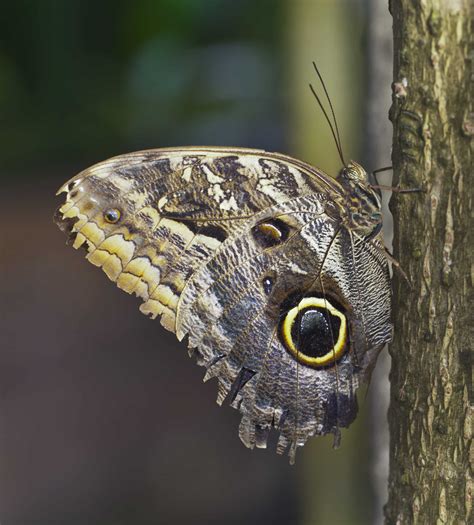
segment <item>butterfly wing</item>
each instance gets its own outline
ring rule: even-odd
[[[374,245],[354,240],[342,223],[340,209],[335,203],[342,198],[342,189],[335,181],[305,163],[277,154],[254,150],[209,148],[186,148],[148,151],[119,156],[85,170],[63,186],[67,201],[57,212],[57,223],[68,232],[75,248],[86,247],[88,260],[100,268],[121,288],[142,298],[141,311],[154,318],[160,316],[162,324],[181,339],[187,335],[190,350],[207,369],[205,378],[218,377],[218,403],[227,398],[242,414],[240,437],[246,445],[264,447],[271,427],[280,429],[278,452],[282,452],[290,445],[290,455],[312,435],[333,432],[350,423],[356,414],[355,388],[390,335],[388,271],[386,262]],[[325,348],[319,348],[318,338],[325,340]]]

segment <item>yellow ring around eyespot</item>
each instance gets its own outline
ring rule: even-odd
[[[280,230],[272,224],[270,223],[263,223],[259,225],[258,226],[258,230],[264,235],[270,238],[275,241],[280,241],[282,235]]]
[[[285,317],[282,327],[282,333],[285,344],[295,358],[300,362],[309,366],[315,367],[319,367],[331,364],[342,356],[346,342],[347,336],[347,326],[345,316],[338,310],[326,299],[315,297],[308,297],[302,299],[299,304],[290,310]],[[314,307],[325,308],[332,315],[339,318],[341,322],[338,338],[333,349],[323,356],[317,357],[308,357],[296,348],[293,342],[291,332],[292,327],[297,316],[300,311],[309,307]]]

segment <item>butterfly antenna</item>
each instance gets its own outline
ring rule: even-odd
[[[319,97],[316,93],[312,85],[310,83],[309,86],[325,117],[328,123],[334,139],[338,153],[343,164],[346,165],[338,142],[337,137],[332,124],[326,111]]]
[[[346,166],[346,161],[345,163],[343,152],[341,140],[336,118],[333,106],[326,87],[322,77],[317,67],[314,61],[312,63],[316,73],[322,86],[327,100],[329,104],[330,109],[334,125],[334,128],[326,111],[325,110],[319,98],[316,94],[311,84],[310,87],[323,112],[330,127],[338,150],[339,155],[344,166]]]

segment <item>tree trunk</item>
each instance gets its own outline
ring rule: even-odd
[[[473,242],[471,140],[474,130],[474,117],[472,111],[472,53],[469,49],[471,10],[470,0],[391,0],[394,29],[394,78],[391,117],[394,126],[393,159],[395,182],[402,188],[423,188],[423,193],[393,196],[392,203],[395,227],[394,249],[396,258],[409,277],[411,286],[399,274],[394,277],[394,310],[395,338],[392,346],[391,397],[389,420],[391,438],[390,457],[389,500],[385,510],[387,524],[471,524],[473,452],[472,443],[473,400],[472,395],[473,288],[471,267]]]

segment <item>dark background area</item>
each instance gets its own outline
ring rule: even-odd
[[[107,0],[100,2],[88,0],[21,1],[2,4],[1,96],[6,103],[2,110],[2,162],[13,167],[37,168],[39,163],[70,163],[71,159],[87,163],[124,150],[187,143],[198,138],[205,143],[209,140],[242,141],[265,147],[280,145],[283,139],[282,119],[274,116],[276,99],[280,94],[282,45],[279,39],[279,30],[284,24],[283,3],[279,1],[183,0]]]
[[[360,154],[364,53],[364,1],[260,0],[105,0],[31,1],[1,2],[0,61],[0,276],[0,524],[5,525],[159,524],[367,523],[370,515],[367,426],[364,410],[349,431],[343,432],[342,448],[334,452],[331,438],[314,440],[298,453],[295,468],[272,451],[248,451],[237,436],[239,414],[228,407],[218,408],[214,381],[202,385],[203,371],[188,358],[185,346],[138,312],[138,301],[118,290],[78,253],[65,245],[65,237],[52,223],[52,214],[61,201],[53,196],[59,186],[81,169],[113,155],[146,148],[196,144],[248,146],[299,155],[325,168],[339,164],[330,133],[307,88],[313,58],[318,60],[335,103],[345,143],[354,159]]]

